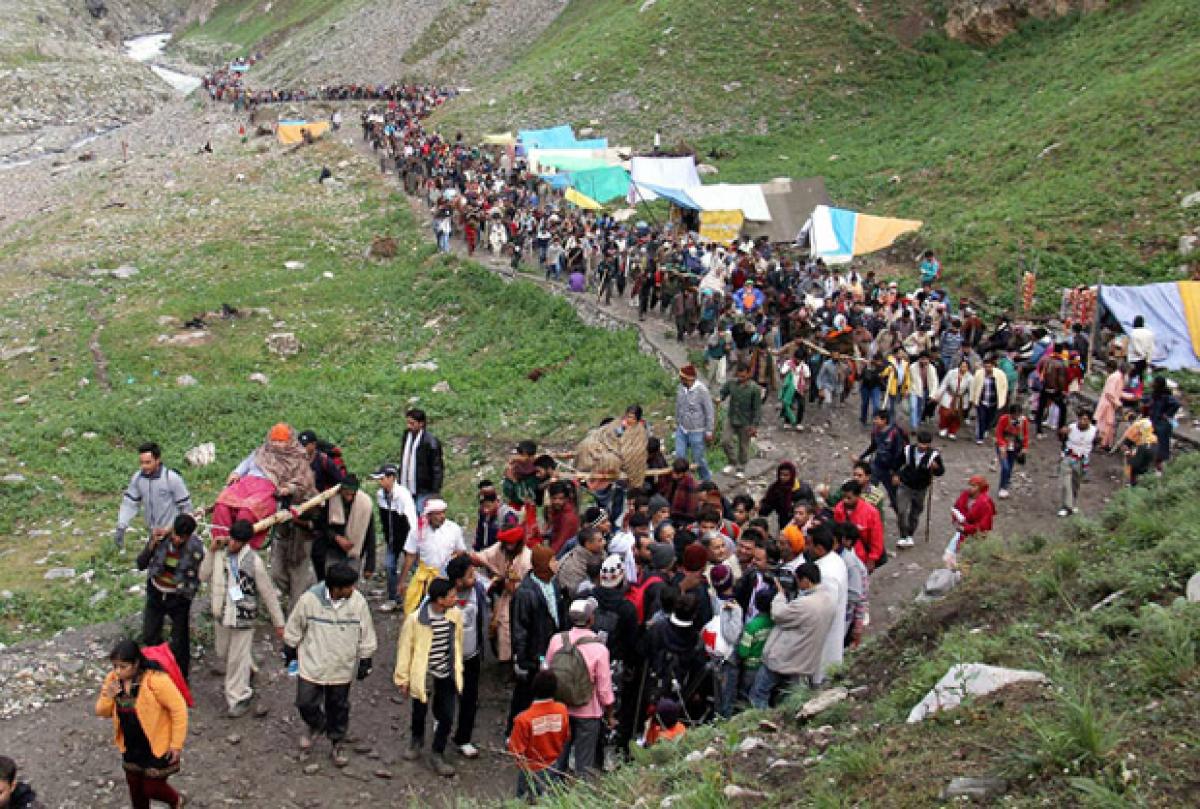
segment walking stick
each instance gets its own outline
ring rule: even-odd
[[[927,490],[926,501],[926,508],[925,533],[924,540],[927,545],[930,540],[931,514],[932,492],[933,484],[931,483]]]

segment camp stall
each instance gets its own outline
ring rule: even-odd
[[[1132,332],[1134,318],[1142,316],[1155,337],[1155,351],[1151,361],[1152,365],[1170,370],[1200,370],[1200,281],[1181,281],[1134,286],[1102,286],[1100,296],[1103,307],[1118,322],[1125,333]]]
[[[765,237],[772,243],[793,243],[818,205],[829,205],[830,201],[823,177],[799,178],[776,178],[761,186],[771,217],[769,221],[746,221],[741,234],[754,239]]]
[[[874,216],[825,205],[818,205],[800,232],[801,236],[807,235],[812,255],[822,258],[828,264],[849,263],[854,257],[867,254],[890,246],[900,235],[920,229],[923,223],[918,220],[908,220]]]
[[[304,138],[304,131],[308,133],[311,139],[315,140],[323,136],[330,128],[330,121],[307,121],[290,120],[279,122],[276,131],[276,136],[281,145],[291,145],[303,142]]]

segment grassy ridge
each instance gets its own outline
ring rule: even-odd
[[[273,0],[268,3],[261,0],[225,0],[218,4],[209,18],[203,24],[195,23],[177,34],[172,46],[205,58],[217,60],[228,57],[231,53],[245,55],[254,50],[270,48],[294,31],[310,26],[321,25],[325,21],[339,17],[360,0]]]
[[[171,466],[183,466],[182,453],[199,442],[216,441],[218,461],[205,469],[182,468],[197,502],[211,504],[229,468],[261,442],[267,428],[278,419],[317,430],[340,443],[352,469],[363,475],[400,452],[404,410],[414,401],[429,411],[432,429],[445,441],[452,517],[470,515],[470,491],[478,474],[499,475],[498,461],[514,442],[527,436],[569,445],[602,416],[616,414],[635,398],[658,414],[671,387],[654,360],[639,353],[633,333],[612,333],[583,326],[569,304],[525,283],[505,284],[480,266],[434,255],[427,234],[417,229],[405,201],[389,194],[365,160],[336,170],[346,184],[330,188],[312,182],[319,168],[354,156],[343,146],[327,142],[300,154],[259,156],[236,149],[181,170],[180,186],[130,210],[89,211],[90,201],[103,202],[103,187],[80,191],[81,206],[6,234],[5,258],[27,269],[0,305],[1,339],[39,345],[38,353],[10,361],[0,382],[0,401],[30,395],[30,404],[0,410],[0,473],[20,472],[25,481],[0,485],[0,590],[13,590],[17,599],[0,602],[0,641],[11,640],[19,623],[35,633],[129,609],[124,590],[139,580],[107,550],[120,493],[135,465],[134,449],[142,440],[158,439]],[[178,323],[225,303],[251,315],[231,320],[210,318],[210,342],[193,348],[163,344],[158,337],[180,333]],[[45,568],[59,564],[98,570],[95,583],[50,584],[41,580]],[[266,351],[265,336],[276,331],[294,331],[303,347],[299,356],[283,361]],[[379,233],[397,237],[400,255],[391,261],[365,260],[362,252]],[[99,338],[114,389],[106,393],[98,382],[88,343],[100,321]],[[87,267],[135,263],[141,273],[128,281],[92,278]],[[439,370],[402,372],[402,364],[434,360]],[[256,370],[270,377],[266,387],[247,380]],[[536,384],[525,377],[537,367],[549,369]],[[199,383],[179,388],[175,379],[187,373]],[[94,606],[88,600],[102,587],[110,594]],[[283,267],[290,259],[305,263],[298,271]],[[237,172],[247,176],[243,184],[225,180]],[[451,393],[431,392],[443,380]]]
[[[942,601],[911,612],[886,635],[876,638],[848,659],[845,685],[866,687],[866,693],[799,727],[792,717],[805,695],[796,695],[782,711],[748,713],[722,725],[691,730],[680,751],[669,746],[638,752],[637,763],[599,781],[554,796],[542,805],[574,809],[643,803],[651,806],[674,794],[673,807],[737,806],[724,792],[728,783],[768,793],[761,806],[906,807],[945,805],[940,791],[954,776],[1001,777],[1009,782],[1004,806],[1173,807],[1193,804],[1197,784],[1195,763],[1200,743],[1193,720],[1200,705],[1200,605],[1182,599],[1185,583],[1200,567],[1200,506],[1193,494],[1200,485],[1200,457],[1193,453],[1175,460],[1167,477],[1143,488],[1122,491],[1098,520],[1074,520],[1062,536],[1036,535],[1017,543],[999,537],[966,546],[969,571],[963,584]],[[1050,687],[1015,686],[909,726],[906,714],[953,664],[975,662],[1041,671],[1051,679]],[[771,749],[740,753],[737,746],[749,736],[757,736]],[[764,717],[780,728],[772,735],[759,726]],[[1105,607],[1091,607],[1114,593],[1120,593]],[[683,752],[706,751],[688,761]]]
[[[1189,120],[1197,102],[1200,20],[1189,0],[1155,0],[1117,4],[1108,12],[1031,25],[992,50],[975,50],[931,32],[908,46],[893,35],[899,17],[923,4],[867,4],[861,17],[842,2],[759,2],[749,8],[661,0],[643,14],[635,2],[590,0],[572,3],[542,38],[506,71],[478,87],[465,102],[449,107],[440,122],[447,130],[481,131],[569,121],[581,126],[596,118],[614,139],[645,146],[653,129],[694,142],[721,170],[718,181],[762,181],[774,176],[824,175],[836,203],[877,213],[925,220],[920,242],[939,246],[951,281],[1003,305],[1012,299],[1022,258],[1040,271],[1043,307],[1057,306],[1057,286],[1094,279],[1098,269],[1114,282],[1177,278],[1176,240],[1200,215],[1179,209],[1179,198],[1200,184]],[[908,244],[897,260],[909,260]]]

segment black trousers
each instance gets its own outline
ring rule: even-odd
[[[190,659],[190,619],[191,599],[177,594],[164,594],[151,583],[147,583],[146,603],[143,616],[142,646],[151,646],[160,644],[165,618],[170,618],[171,624],[170,648],[185,679],[189,677]]]
[[[426,694],[432,703],[432,710],[435,723],[432,752],[439,755],[445,751],[453,722],[456,697],[456,688],[453,676],[432,679],[432,692]],[[413,698],[412,705],[411,739],[414,746],[420,747],[424,743],[427,703]]]
[[[335,685],[319,685],[300,678],[297,682],[296,706],[302,718],[314,733],[323,733],[334,743],[340,742],[345,736],[348,728],[350,709],[350,683]]]
[[[476,655],[463,661],[463,688],[458,707],[458,718],[453,740],[455,744],[461,746],[471,742],[478,706],[479,685],[483,654],[481,649]]]
[[[515,718],[520,713],[529,708],[532,703],[532,687],[533,673],[523,677],[519,675],[516,678],[510,702],[509,712],[506,720],[505,731],[506,738],[511,734]]]
[[[1062,391],[1043,389],[1039,394],[1037,407],[1035,413],[1035,430],[1037,434],[1041,434],[1045,417],[1048,407],[1052,403],[1057,405],[1058,409],[1056,429],[1062,429],[1066,422],[1066,397]]]

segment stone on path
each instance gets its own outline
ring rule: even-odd
[[[952,779],[943,791],[942,800],[951,800],[961,797],[980,800],[989,800],[997,798],[1005,793],[1009,787],[1006,779],[991,777],[957,777]]]
[[[931,572],[916,599],[919,602],[926,602],[941,599],[957,586],[961,579],[961,574],[957,571],[941,568]]]
[[[294,333],[290,332],[278,332],[267,335],[265,339],[269,351],[273,354],[285,358],[298,354],[300,350],[301,346]]]
[[[841,686],[823,691],[805,703],[796,716],[797,720],[805,720],[815,717],[837,704],[847,699],[849,691]]]
[[[47,570],[43,577],[45,580],[49,580],[73,578],[77,575],[74,568],[60,567],[56,567]]]
[[[1200,205],[1200,190],[1189,194],[1184,197],[1181,202],[1181,206],[1184,208],[1190,208],[1196,205]]]

